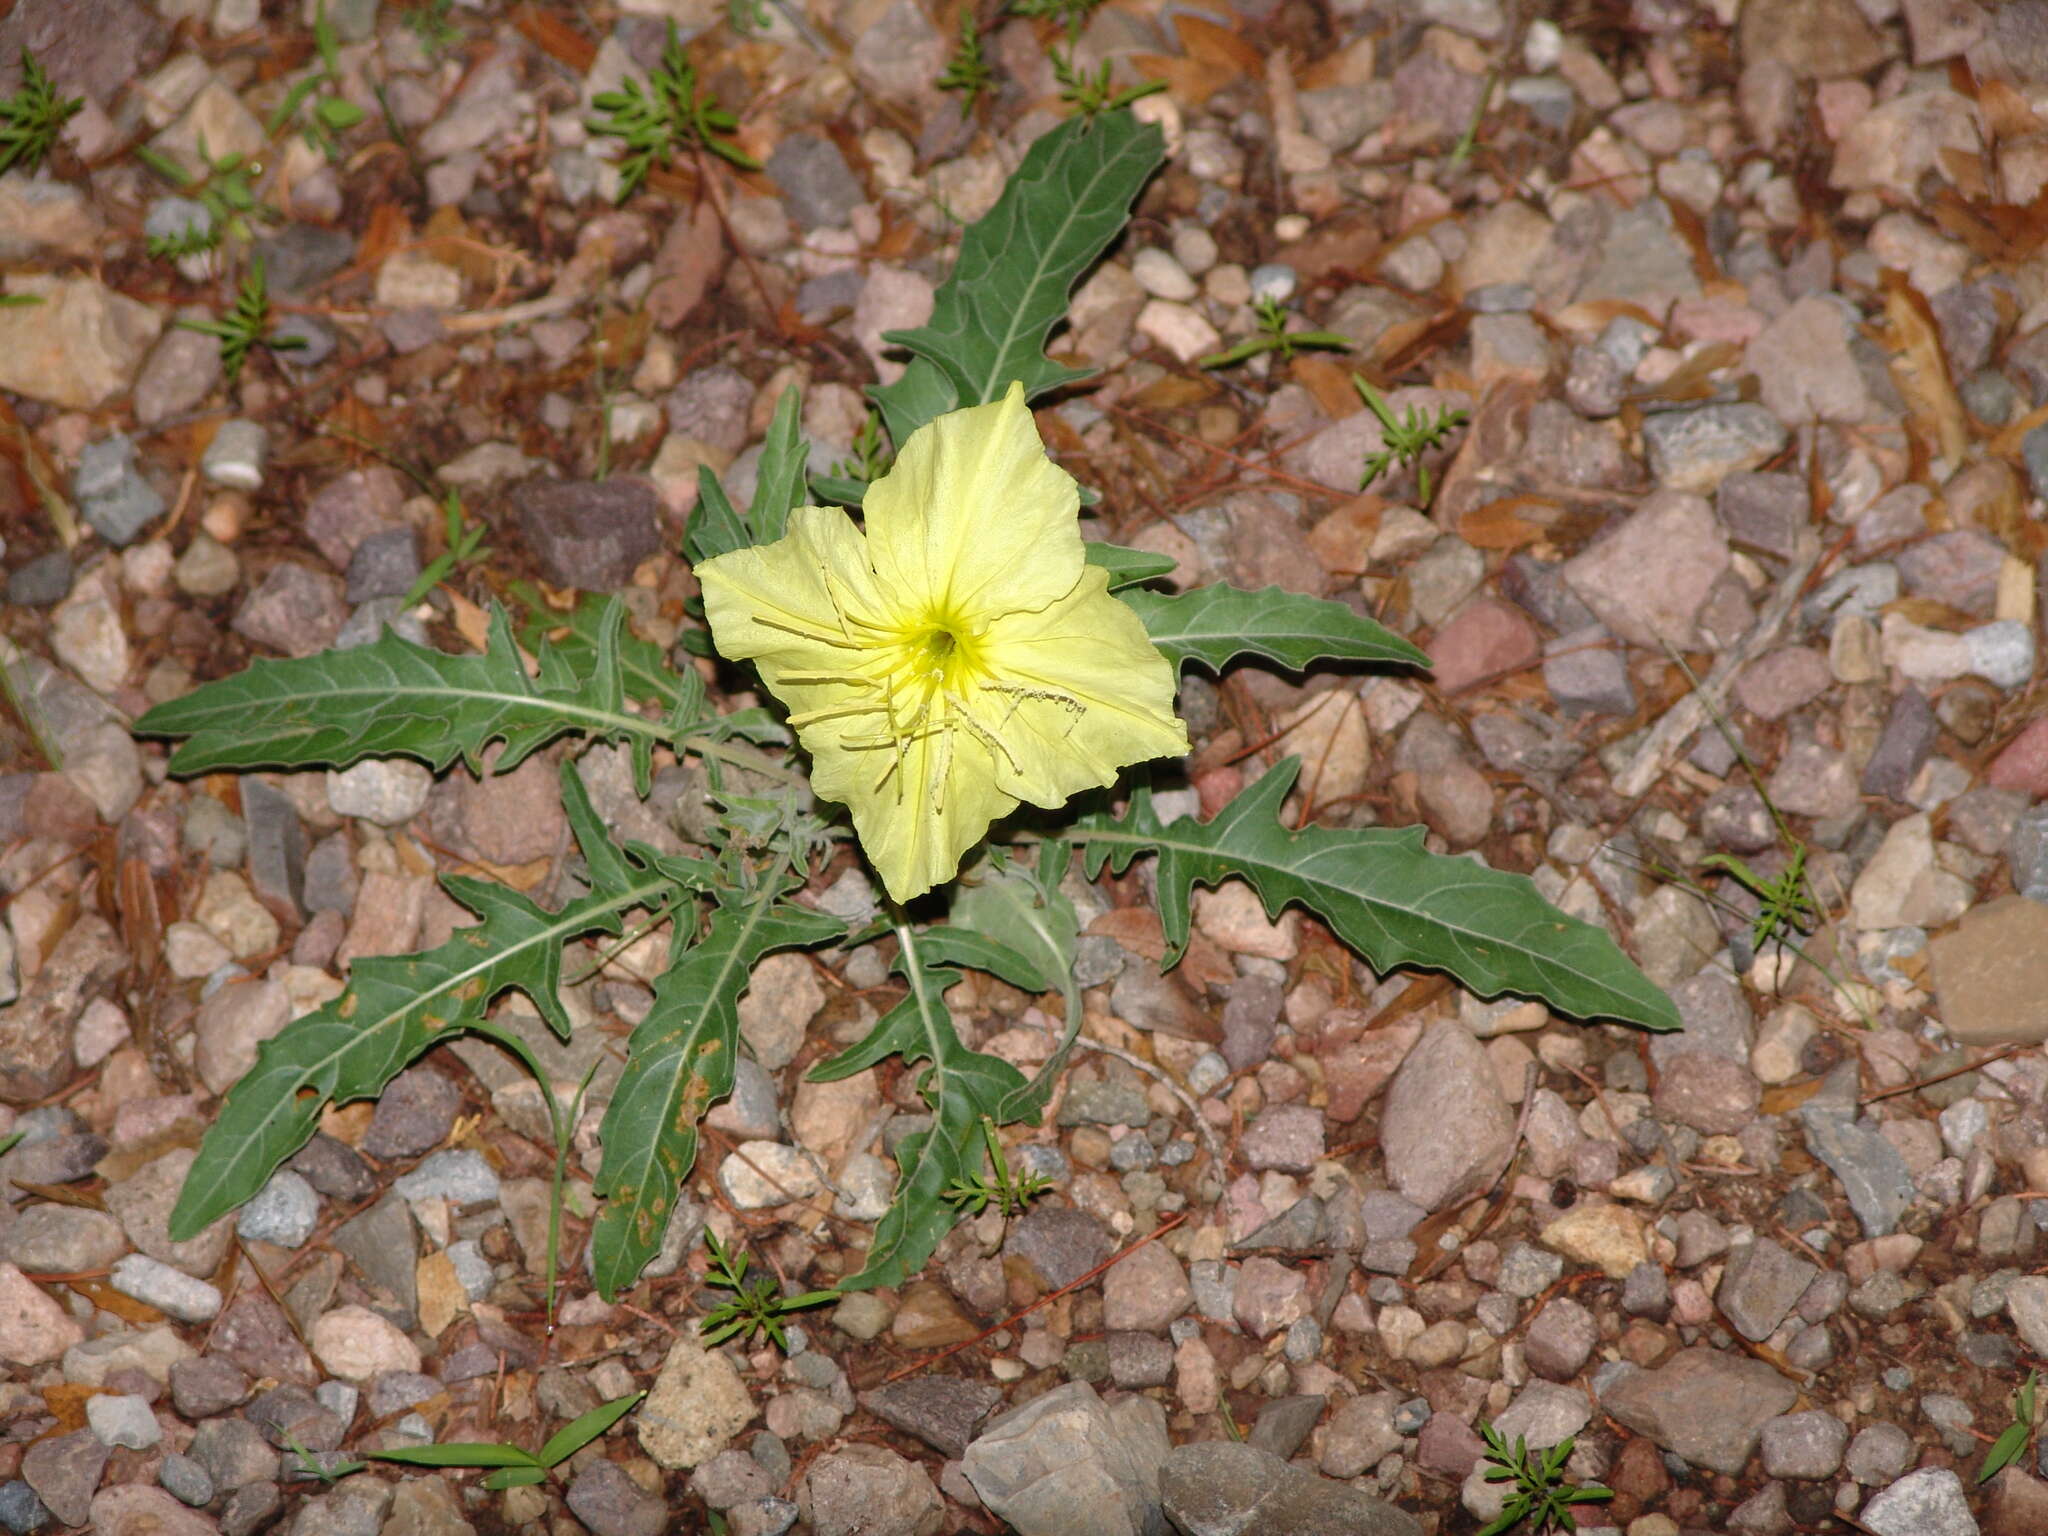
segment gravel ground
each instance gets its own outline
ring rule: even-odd
[[[1976,1473],[2048,1339],[2048,904],[2048,721],[2034,708],[2048,417],[2048,6],[2043,0],[1413,0],[1109,6],[1078,18],[1078,61],[1171,85],[1142,104],[1172,152],[1057,344],[1104,373],[1038,417],[1050,447],[1102,495],[1100,535],[1177,558],[1181,580],[1276,584],[1358,605],[1432,652],[1432,681],[1333,672],[1189,679],[1186,808],[1213,809],[1280,755],[1306,761],[1296,813],[1342,826],[1417,821],[1614,933],[1688,1021],[1655,1040],[1364,968],[1299,912],[1269,924],[1240,886],[1207,894],[1174,974],[1142,874],[1081,886],[1088,1039],[1045,1126],[1014,1133],[1011,1158],[1052,1180],[1027,1215],[964,1222],[915,1282],[805,1315],[782,1352],[699,1345],[705,1222],[800,1290],[855,1269],[921,1103],[896,1064],[824,1086],[804,1074],[895,998],[875,959],[782,954],[755,972],[738,1091],[716,1110],[665,1260],[613,1307],[580,1270],[588,1185],[572,1184],[561,1326],[543,1327],[548,1135],[532,1088],[492,1046],[437,1048],[373,1104],[345,1107],[238,1218],[173,1244],[164,1222],[214,1102],[284,1023],[338,993],[352,959],[438,943],[462,917],[433,875],[478,868],[544,895],[568,847],[552,761],[483,781],[409,766],[176,781],[124,722],[259,655],[304,655],[397,625],[454,651],[515,580],[626,593],[642,634],[673,642],[695,585],[674,551],[703,464],[744,497],[776,398],[799,383],[821,470],[849,451],[890,330],[922,321],[958,236],[1060,109],[1048,59],[1060,22],[983,15],[997,86],[970,118],[936,88],[958,21],[907,0],[770,0],[743,34],[712,0],[559,7],[331,0],[341,95],[366,109],[334,159],[263,124],[314,49],[309,7],[241,0],[0,0],[0,92],[24,43],[83,106],[43,176],[0,176],[0,265],[34,304],[0,311],[0,547],[12,696],[0,722],[0,1131],[0,1505],[7,1529],[439,1536],[515,1530],[896,1536],[1472,1532],[1500,1509],[1475,1425],[1573,1449],[1582,1532],[2040,1536],[2048,1498],[2031,1446],[1993,1482]],[[171,324],[229,303],[205,256],[153,262],[141,244],[182,217],[128,146],[192,153],[260,160],[258,242],[293,350],[256,354],[231,388],[215,340]],[[670,15],[764,174],[677,163],[622,206],[589,100],[658,60]],[[600,1402],[642,1388],[639,1412],[537,1487],[485,1492],[478,1474],[373,1470],[323,1484],[298,1454],[547,1434]],[[1716,875],[1719,908],[1660,874],[1730,852],[1775,879],[1789,857],[1776,806],[1825,910],[1802,963],[1750,941],[1755,898]],[[650,992],[631,955],[566,992],[582,1028],[547,1066],[605,1096]],[[1407,406],[1471,411],[1429,467],[1357,490],[1379,430],[1349,385],[1358,366]],[[1361,346],[1205,374],[1194,360],[1252,332],[1257,294]],[[1039,1001],[977,976],[952,996],[969,1044],[1028,1059]],[[592,752],[579,770],[616,830],[679,851],[689,831],[633,800],[623,761]],[[491,546],[409,614],[397,602],[447,539],[437,497],[455,487]],[[873,893],[843,852],[805,898],[849,911]],[[361,443],[423,471],[431,497]]]

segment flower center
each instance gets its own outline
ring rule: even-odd
[[[938,694],[966,692],[981,670],[979,649],[970,630],[950,615],[932,615],[910,631],[900,653],[899,664],[909,683],[922,685]]]

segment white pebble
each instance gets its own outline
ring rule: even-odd
[[[1149,294],[1156,298],[1174,301],[1185,301],[1193,298],[1198,291],[1196,283],[1170,253],[1155,247],[1148,247],[1138,251],[1132,261],[1132,274],[1139,285]]]
[[[2001,688],[2016,689],[2027,683],[2033,675],[2036,645],[2031,627],[2016,620],[2002,620],[1970,630],[1962,636],[1970,658],[1970,671]]]
[[[153,1307],[177,1321],[194,1324],[209,1322],[221,1311],[222,1295],[215,1286],[140,1253],[126,1255],[115,1264],[108,1280],[114,1291]]]

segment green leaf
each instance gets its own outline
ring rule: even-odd
[[[978,935],[994,940],[1024,960],[1032,973],[1044,980],[1034,991],[1054,989],[1071,973],[1079,931],[1078,918],[1071,902],[1055,888],[1046,892],[1026,872],[1012,868],[1000,872],[984,871],[977,883],[958,885],[951,909],[948,932]]]
[[[706,465],[700,465],[698,479],[699,494],[697,504],[690,514],[685,532],[684,551],[686,558],[695,565],[755,542],[752,532],[733,506],[716,474]]]
[[[1350,660],[1429,667],[1429,657],[1411,643],[1341,603],[1269,586],[1256,592],[1215,583],[1173,595],[1142,589],[1120,595],[1138,614],[1155,644],[1177,667],[1192,661],[1219,672],[1237,655],[1253,654],[1297,671],[1318,659]]]
[[[780,397],[759,458],[755,492],[747,514],[752,527],[749,543],[769,544],[783,538],[789,512],[804,501],[807,489],[806,479],[808,447],[800,425],[801,391],[788,387]]]
[[[1026,992],[1039,993],[1050,990],[1056,983],[1047,977],[1025,956],[998,939],[957,926],[950,925],[928,929],[919,942],[928,963],[962,966],[986,972]]]
[[[539,1454],[538,1462],[545,1467],[553,1467],[602,1435],[646,1396],[645,1391],[635,1391],[615,1399],[585,1413],[560,1430],[548,1440]]]
[[[1109,589],[1113,592],[1169,574],[1176,568],[1177,562],[1167,556],[1097,541],[1084,542],[1084,556],[1088,563],[1101,567],[1109,573]]]
[[[1093,878],[1107,861],[1120,874],[1142,850],[1158,853],[1158,904],[1171,964],[1177,961],[1188,941],[1191,889],[1239,876],[1258,893],[1270,918],[1295,902],[1320,918],[1379,974],[1410,965],[1445,970],[1482,998],[1509,992],[1540,998],[1559,1012],[1587,1019],[1617,1019],[1659,1031],[1682,1026],[1673,1002],[1631,963],[1602,929],[1562,914],[1542,899],[1529,879],[1424,850],[1422,829],[1287,829],[1279,819],[1280,806],[1296,778],[1300,760],[1290,757],[1269,771],[1205,824],[1187,816],[1163,825],[1146,790],[1138,790],[1120,821],[1100,815],[1085,818],[1072,836],[1085,844],[1086,867]]]
[[[333,131],[344,131],[359,124],[366,115],[364,109],[339,97],[324,97],[315,103],[315,115],[322,124]]]
[[[593,1234],[592,1273],[600,1293],[608,1301],[633,1284],[645,1264],[659,1251],[679,1185],[695,1162],[698,1118],[732,1089],[739,1023],[737,1005],[757,961],[773,951],[819,944],[842,936],[843,922],[780,901],[790,882],[768,885],[748,899],[724,889],[703,940],[673,955],[669,968],[656,983],[653,1005],[629,1038],[628,1060],[601,1126],[603,1159],[595,1190],[607,1200]]]
[[[514,1487],[537,1485],[545,1481],[545,1472],[542,1468],[521,1466],[501,1469],[492,1473],[483,1480],[483,1487],[491,1491],[501,1491]]]
[[[901,1174],[890,1210],[880,1221],[860,1272],[839,1283],[842,1292],[899,1284],[918,1273],[957,1218],[958,1210],[943,1194],[952,1184],[982,1170],[981,1116],[1001,1120],[1000,1106],[1024,1093],[1029,1085],[1016,1068],[996,1057],[967,1049],[956,1033],[941,994],[960,979],[959,971],[923,964],[916,947],[922,940],[899,928],[905,942],[893,968],[909,982],[909,994],[879,1021],[866,1039],[811,1071],[812,1081],[840,1080],[899,1052],[907,1063],[930,1063],[917,1086],[936,1114],[933,1129],[904,1137],[895,1154]]]
[[[641,780],[661,729],[626,709],[618,654],[624,607],[605,615],[583,668],[545,646],[538,653],[539,677],[526,676],[505,610],[493,603],[487,653],[455,656],[414,644],[388,630],[373,644],[296,659],[255,661],[247,670],[150,709],[134,726],[138,734],[188,738],[171,756],[173,774],[194,774],[225,768],[344,767],[367,758],[405,754],[439,771],[459,757],[475,772],[482,773],[482,752],[495,739],[506,745],[494,768],[505,773],[546,743],[570,732],[632,743]]]
[[[681,858],[656,861],[643,848],[615,849],[572,766],[560,770],[565,810],[590,870],[592,890],[552,914],[508,886],[456,876],[441,879],[447,892],[483,919],[434,949],[403,957],[360,957],[353,965],[347,990],[260,1045],[254,1066],[231,1088],[202,1143],[168,1223],[176,1240],[185,1240],[256,1194],[278,1166],[311,1138],[327,1105],[376,1096],[413,1059],[438,1042],[482,1023],[489,1004],[508,988],[524,991],[557,1034],[566,1039],[570,1023],[558,996],[562,943],[592,932],[621,933],[621,913],[634,907],[657,907],[700,870]]]
[[[1159,128],[1121,110],[1091,121],[1069,120],[1034,141],[992,209],[965,232],[955,268],[938,291],[931,320],[923,327],[884,333],[883,339],[916,354],[897,383],[869,388],[899,448],[916,428],[947,410],[998,400],[1015,379],[1032,398],[1087,374],[1053,362],[1043,351],[1048,333],[1064,317],[1072,286],[1123,228],[1136,196],[1164,158],[1164,138]]]
[[[474,1467],[539,1468],[544,1465],[531,1454],[515,1446],[499,1443],[447,1443],[362,1453],[369,1459],[432,1467]]]
[[[2026,1423],[2013,1423],[2002,1432],[1991,1448],[1977,1474],[1975,1481],[1979,1483],[1985,1482],[2016,1461],[2025,1450],[2031,1429]]]

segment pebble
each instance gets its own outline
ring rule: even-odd
[[[810,1156],[798,1148],[777,1142],[757,1140],[739,1143],[721,1162],[718,1175],[720,1188],[733,1203],[743,1209],[764,1209],[810,1198],[822,1189],[821,1177]]]
[[[163,1439],[163,1431],[147,1399],[138,1395],[103,1393],[87,1399],[85,1405],[87,1424],[106,1446],[144,1450],[157,1444]]]
[[[291,1250],[303,1246],[318,1225],[321,1198],[299,1173],[280,1168],[238,1213],[236,1230],[241,1239],[266,1241]]]
[[[394,1182],[393,1189],[408,1202],[442,1198],[455,1205],[471,1205],[495,1202],[500,1198],[501,1184],[497,1173],[481,1153],[463,1148],[438,1151],[424,1159],[411,1171]]]
[[[1199,291],[1198,285],[1173,255],[1156,247],[1146,247],[1137,252],[1131,262],[1132,275],[1142,289],[1155,298],[1178,302],[1194,300]]]
[[[314,1322],[309,1339],[313,1354],[330,1374],[348,1382],[366,1383],[384,1371],[419,1371],[421,1354],[408,1336],[385,1318],[363,1306],[346,1305],[326,1313]]]
[[[1903,1477],[1874,1496],[1860,1511],[1861,1522],[1876,1536],[1978,1536],[1979,1527],[1973,1515],[1962,1483],[1956,1472],[1947,1468],[1922,1468]]]
[[[267,432],[260,423],[243,419],[231,419],[217,428],[201,460],[202,475],[210,483],[248,492],[259,489],[263,482],[263,467],[267,444]]]
[[[434,782],[431,771],[408,758],[368,759],[342,771],[328,770],[325,776],[327,802],[335,816],[360,817],[383,827],[403,826],[423,809]]]
[[[199,1463],[177,1451],[166,1455],[158,1470],[158,1480],[161,1487],[182,1503],[193,1508],[201,1508],[211,1503],[215,1496],[215,1488],[211,1477]]]

